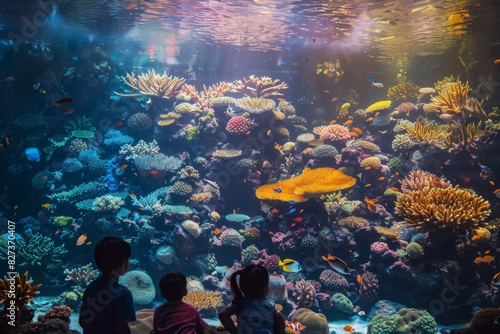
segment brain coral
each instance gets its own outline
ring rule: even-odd
[[[371,156],[373,157],[368,157],[364,159],[360,162],[360,167],[364,168],[368,167],[372,168],[376,168],[381,166],[381,160],[377,157]]]
[[[183,229],[195,238],[198,238],[201,234],[201,229],[198,223],[192,220],[185,220],[181,225]]]
[[[409,308],[403,308],[396,313],[390,316],[379,314],[372,318],[368,328],[368,334],[391,334],[395,333],[408,334],[416,333],[423,334],[433,334],[437,333],[438,329],[436,321],[434,319],[427,311]]]
[[[127,124],[129,128],[135,131],[138,131],[147,130],[151,128],[153,123],[151,119],[147,114],[139,112],[133,115],[128,119]]]
[[[131,292],[135,303],[139,304],[144,305],[150,304],[154,299],[156,294],[156,290],[152,280],[150,276],[145,272],[136,270],[134,271],[130,271],[128,272],[120,278],[120,283],[127,287]]]
[[[324,314],[314,312],[306,308],[299,308],[294,315],[290,319],[291,322],[297,322],[303,325],[304,329],[299,332],[302,334],[329,334],[330,332],[327,319]]]

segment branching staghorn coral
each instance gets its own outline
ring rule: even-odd
[[[128,97],[155,96],[162,98],[169,99],[174,96],[174,95],[184,84],[186,80],[185,78],[171,77],[167,76],[166,71],[161,75],[157,74],[153,68],[145,74],[141,74],[136,79],[135,75],[127,73],[127,76],[122,78],[127,85],[134,89],[139,91],[139,93],[131,94],[123,94],[115,92],[114,93],[119,96]]]
[[[264,98],[270,96],[279,96],[284,95],[278,91],[289,88],[285,82],[280,82],[279,78],[274,80],[268,77],[258,77],[251,75],[248,80],[244,78],[241,80],[237,80],[232,83],[232,92],[239,92],[243,93],[248,96],[253,97],[260,97]]]
[[[473,228],[486,226],[485,220],[491,213],[489,202],[476,194],[468,191],[455,188],[424,188],[424,189],[411,192],[399,197],[396,202],[395,213],[404,217],[407,225],[427,230],[446,229]]]
[[[447,125],[439,125],[431,123],[424,124],[418,120],[413,128],[409,126],[406,130],[409,137],[416,139],[422,143],[442,147],[445,140],[450,134]]]
[[[65,269],[63,273],[67,275],[66,280],[75,283],[75,286],[78,286],[84,288],[99,275],[98,270],[93,269],[92,264],[88,264],[83,266],[79,266],[71,269]]]
[[[151,141],[153,142],[148,143],[141,139],[137,144],[133,146],[129,144],[124,144],[126,145],[121,146],[119,153],[126,155],[125,159],[132,160],[139,155],[145,154],[152,155],[159,153],[160,148],[156,140]]]
[[[28,266],[32,267],[47,266],[51,264],[59,263],[61,262],[61,258],[67,251],[63,245],[56,247],[54,243],[50,238],[39,233],[34,234],[30,231],[26,231],[26,238],[18,238],[17,243],[17,249],[16,260],[18,266]],[[7,259],[7,250],[4,243],[0,243],[1,250],[0,251],[0,259],[5,260]]]
[[[96,181],[86,183],[82,183],[81,185],[77,186],[70,190],[47,195],[48,198],[57,203],[66,203],[73,202],[94,196],[98,195],[106,190],[106,186],[104,183]]]

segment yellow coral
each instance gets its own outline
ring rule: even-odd
[[[430,123],[426,124],[417,121],[413,127],[408,127],[406,130],[409,137],[414,138],[423,143],[428,144],[434,144],[441,147],[446,139],[450,134],[448,125],[439,125]]]
[[[214,291],[190,290],[189,289],[187,295],[183,298],[183,302],[190,304],[198,310],[204,310],[218,307],[222,305],[222,297],[220,292]]]
[[[407,225],[427,229],[449,228],[454,229],[468,227],[480,227],[485,225],[484,220],[491,214],[489,202],[474,193],[456,188],[424,188],[424,189],[405,194],[397,199],[395,209],[395,213],[404,217]]]
[[[10,301],[14,300],[14,304],[17,312],[18,311],[23,308],[26,303],[33,300],[39,293],[38,291],[42,284],[32,286],[28,279],[28,274],[29,273],[25,272],[22,277],[18,273],[13,277],[8,278],[14,278],[14,283],[12,288],[11,286],[11,282],[7,281],[7,277],[0,281],[0,301],[3,305],[5,311],[10,305]]]
[[[375,103],[371,105],[365,109],[365,112],[369,113],[377,111],[379,111],[387,109],[391,106],[392,102],[389,100],[384,100]]]
[[[431,104],[432,104],[441,109],[442,112],[446,114],[461,114],[466,106],[467,104],[467,96],[470,89],[468,83],[464,84],[459,81],[458,82],[452,83],[447,84],[442,87],[437,96],[431,98]]]
[[[363,159],[360,163],[360,167],[363,168],[369,167],[372,168],[376,168],[381,166],[381,160],[377,157],[373,156]]]
[[[403,82],[405,83],[400,83],[395,86],[389,88],[387,95],[389,99],[397,101],[406,101],[417,98],[419,95],[419,89],[421,88],[412,83],[408,82]]]
[[[378,233],[386,238],[391,239],[398,239],[400,236],[398,232],[389,228],[382,226],[376,226],[375,229]]]
[[[356,179],[350,176],[346,175],[341,171],[333,168],[323,167],[325,168],[310,169],[308,168],[304,169],[303,173],[290,179],[271,184],[264,185],[256,189],[256,195],[259,199],[302,202],[306,201],[311,197],[318,197],[325,194],[352,187],[355,183]]]

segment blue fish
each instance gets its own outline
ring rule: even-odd
[[[373,83],[377,82],[376,81],[376,79],[374,77],[370,76],[371,77],[367,77],[367,80]]]
[[[296,203],[296,202],[292,200],[291,199],[288,203],[292,205],[295,205]]]
[[[29,161],[33,161],[36,162],[40,161],[41,156],[40,152],[37,148],[33,147],[29,148],[27,148],[24,152],[24,153]]]
[[[296,212],[296,208],[291,208],[288,212],[288,214],[292,214],[292,213]]]
[[[281,189],[277,188],[275,188],[274,191],[278,193],[281,193],[283,191]]]

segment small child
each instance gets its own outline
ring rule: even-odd
[[[274,301],[267,298],[268,293],[269,275],[267,269],[260,265],[249,265],[243,269],[233,273],[230,280],[230,285],[234,298],[232,302],[229,306],[225,306],[219,313],[219,319],[226,330],[233,334],[269,334],[284,333],[285,329],[285,321],[283,316],[276,308]],[[231,318],[232,315],[236,315],[237,321],[237,328]],[[237,279],[239,276],[239,284]]]
[[[187,281],[185,275],[178,272],[166,273],[160,280],[159,285],[161,295],[168,301],[155,309],[153,321],[154,334],[171,334],[175,333],[190,334],[204,334],[204,329],[207,325],[202,319],[197,310],[192,306],[182,301],[183,297],[187,295]]]
[[[101,272],[101,275],[89,284],[84,293],[80,311],[79,322],[84,334],[130,334],[130,329],[128,323],[136,320],[133,297],[129,289],[118,283],[119,277],[125,274],[129,268],[129,261],[131,254],[131,248],[129,244],[120,238],[112,237],[107,237],[97,243],[94,254],[94,258],[97,265]]]

